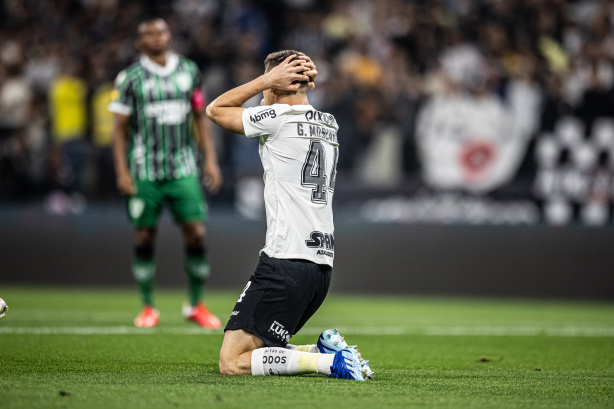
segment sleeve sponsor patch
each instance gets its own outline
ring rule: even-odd
[[[118,87],[124,82],[127,76],[126,72],[127,71],[123,70],[117,75],[115,82],[115,86]]]
[[[259,106],[261,107],[247,108],[244,112],[242,118],[246,137],[267,137],[275,134],[278,130],[280,123],[280,116],[284,113],[271,106]]]
[[[253,114],[249,116],[249,120],[253,123],[257,123],[264,119],[269,118],[276,118],[277,116],[276,111],[272,108],[256,113]]]

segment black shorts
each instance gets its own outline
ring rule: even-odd
[[[286,347],[290,338],[298,332],[312,315],[316,312],[326,297],[329,288],[332,272],[331,266],[317,264],[310,261],[293,259],[281,259],[271,258],[263,252],[258,265],[239,298],[224,331],[241,329],[258,337],[269,347]]]

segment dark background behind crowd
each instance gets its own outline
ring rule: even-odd
[[[318,65],[317,89],[310,96],[311,105],[334,114],[341,129],[339,136],[343,149],[339,164],[339,177],[353,188],[401,189],[420,180],[420,161],[415,144],[416,118],[423,101],[461,89],[493,96],[506,103],[511,83],[521,85],[520,99],[539,114],[531,135],[551,131],[561,115],[577,115],[589,126],[595,118],[613,115],[614,1],[514,0],[326,0],[175,0],[1,0],[0,5],[0,201],[44,199],[48,210],[55,213],[79,212],[87,200],[118,200],[110,148],[112,117],[105,109],[116,73],[138,59],[134,43],[137,23],[146,15],[166,18],[173,34],[173,50],[194,60],[203,71],[205,93],[209,99],[262,73],[262,61],[270,51],[289,48],[305,51]],[[227,134],[216,128],[216,141],[226,185],[217,200],[232,200],[239,188],[246,202],[259,186],[250,187],[261,174],[256,141]],[[533,160],[525,160],[518,174],[533,172]]]

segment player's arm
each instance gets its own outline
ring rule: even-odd
[[[198,145],[204,157],[203,182],[205,186],[210,192],[214,194],[218,192],[222,184],[222,177],[218,162],[214,144],[211,126],[208,120],[206,119],[203,107],[193,109],[194,115],[194,119],[197,136]]]
[[[244,135],[245,132],[242,120],[242,116],[244,109],[242,105],[251,98],[266,90],[273,88],[283,90],[297,90],[301,84],[291,84],[296,81],[309,81],[310,77],[302,74],[305,70],[306,59],[297,59],[290,62],[297,55],[292,55],[270,71],[247,83],[231,90],[223,94],[207,106],[206,113],[209,118],[213,122],[219,126],[231,132]]]
[[[125,195],[132,195],[136,193],[136,188],[129,170],[126,154],[128,143],[128,126],[130,116],[117,113],[114,114],[113,139],[113,152],[118,190]]]

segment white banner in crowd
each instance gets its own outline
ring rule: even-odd
[[[579,119],[571,117],[563,117],[557,123],[553,133],[543,133],[538,136],[536,144],[536,162],[537,166],[533,192],[544,204],[544,220],[550,224],[561,225],[572,224],[577,218],[582,224],[596,226],[606,225],[611,219],[610,210],[614,197],[614,120],[610,118],[600,118],[595,121],[589,131]]]
[[[466,94],[449,95],[432,97],[423,107],[418,117],[416,141],[422,166],[424,180],[431,187],[443,190],[455,189],[476,193],[487,193],[509,181],[513,178],[525,154],[528,142],[536,124],[539,100],[530,93],[517,86],[511,86],[507,104],[495,95],[474,96]]]

